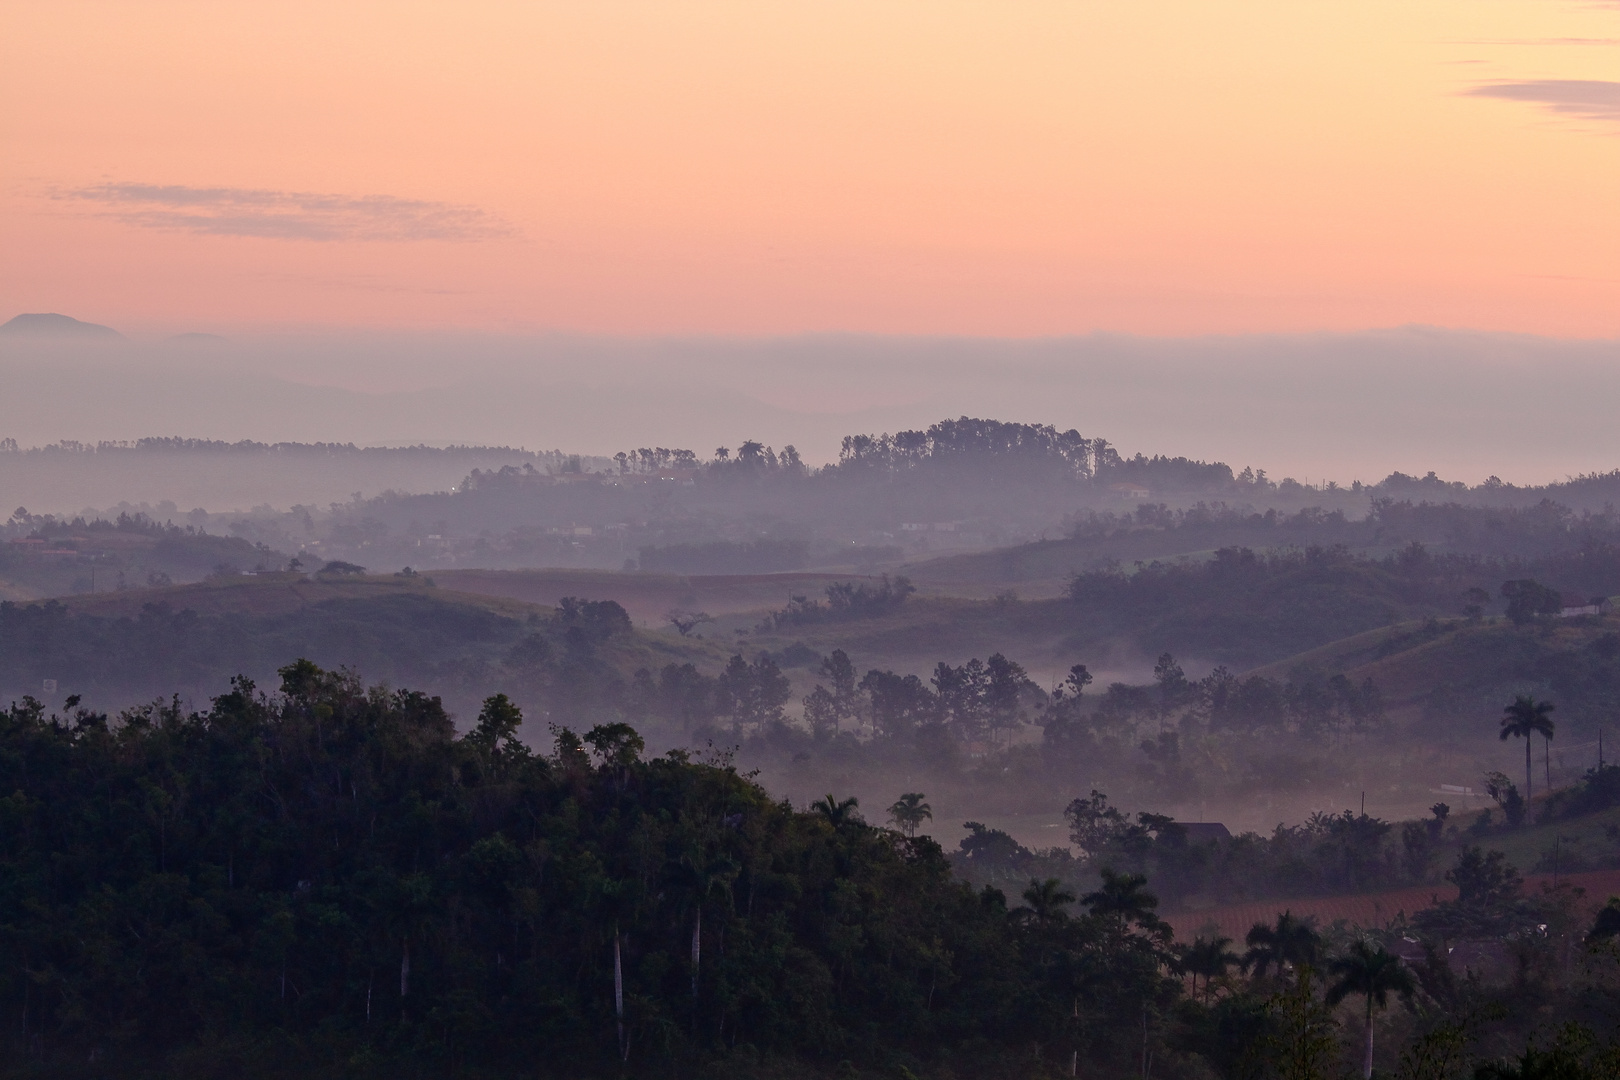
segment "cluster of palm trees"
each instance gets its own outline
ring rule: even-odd
[[[1178,970],[1192,979],[1192,992],[1197,996],[1199,977],[1204,979],[1203,999],[1208,1000],[1213,980],[1222,978],[1234,966],[1258,980],[1272,978],[1285,984],[1322,963],[1323,941],[1310,923],[1283,911],[1274,925],[1256,924],[1246,936],[1247,951],[1241,955],[1231,950],[1232,939],[1220,936],[1209,938],[1199,937],[1178,951]],[[1352,994],[1365,997],[1365,1045],[1363,1077],[1371,1077],[1373,1054],[1373,1009],[1386,1007],[1391,992],[1407,998],[1416,990],[1412,973],[1384,946],[1363,938],[1353,942],[1342,953],[1327,960],[1326,968],[1330,978],[1326,994],[1327,1005],[1337,1005]]]
[[[1139,927],[1150,935],[1168,937],[1170,928],[1155,912],[1159,899],[1146,888],[1146,875],[1116,872],[1108,868],[1102,868],[1102,885],[1097,890],[1080,897],[1068,890],[1059,879],[1032,880],[1022,896],[1026,906],[1011,913],[1013,917],[1042,924],[1061,923],[1070,918],[1065,908],[1077,900],[1095,916],[1105,920],[1122,931],[1131,926]]]

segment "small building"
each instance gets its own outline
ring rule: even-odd
[[[1133,482],[1119,482],[1108,485],[1108,491],[1123,498],[1136,499],[1148,499],[1152,493],[1150,488]]]

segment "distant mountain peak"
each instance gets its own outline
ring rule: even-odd
[[[119,338],[123,336],[115,330],[102,325],[81,321],[65,315],[54,313],[27,313],[18,315],[0,326],[0,334],[38,337]]]

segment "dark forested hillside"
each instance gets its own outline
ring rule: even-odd
[[[199,713],[159,704],[110,716],[68,704],[56,715],[29,699],[0,713],[0,892],[0,1074],[18,1077],[818,1077],[1035,1078],[1143,1076],[1253,1078],[1338,1075],[1362,1040],[1357,971],[1388,968],[1403,1007],[1377,1015],[1380,1069],[1442,1053],[1455,1065],[1494,1062],[1531,1045],[1558,1065],[1555,1078],[1607,1077],[1616,1017],[1613,903],[1596,916],[1568,886],[1527,897],[1517,872],[1436,819],[1402,827],[1403,857],[1391,854],[1388,822],[1348,812],[1266,838],[1196,839],[1165,815],[1124,816],[1096,792],[1069,805],[1073,839],[1096,870],[1096,888],[1079,896],[1059,879],[1019,877],[1042,862],[1003,833],[972,822],[958,865],[1008,887],[964,883],[935,841],[912,834],[928,808],[917,793],[890,808],[896,831],[867,824],[856,801],[830,795],[802,810],[772,797],[721,754],[645,756],[641,735],[623,722],[554,730],[545,756],[515,737],[523,717],[504,695],[492,695],[460,738],[438,699],[412,690],[363,689],[355,678],[300,661],[282,668],[273,694],[242,678]],[[1107,865],[1145,867],[1178,890],[1219,878],[1240,889],[1429,878],[1437,852],[1460,849],[1448,876],[1458,895],[1393,926],[1356,932],[1283,916],[1256,924],[1241,957],[1227,937],[1175,941],[1146,878]],[[1574,798],[1615,797],[1614,768],[1594,773]],[[1287,1067],[1305,1037],[1315,1065],[1303,1074]]]
[[[408,691],[364,693],[354,680],[300,662],[281,671],[280,692],[266,697],[244,680],[198,715],[154,706],[111,720],[80,709],[60,719],[26,703],[0,716],[0,904],[0,981],[11,1022],[0,1043],[9,1074],[210,1076],[683,1075],[748,1074],[763,1058],[802,1062],[813,1071],[962,1069],[979,1076],[1024,1075],[1046,1055],[1083,1054],[1095,1067],[1128,1072],[1149,1015],[1154,1051],[1175,1062],[1166,1027],[1179,996],[1164,933],[1138,883],[1088,899],[1091,913],[1071,918],[1066,894],[1014,912],[1001,892],[956,884],[937,844],[865,825],[853,806],[832,801],[807,813],[775,801],[721,758],[699,763],[680,753],[644,762],[640,736],[622,723],[555,733],[555,753],[538,757],[513,737],[521,717],[502,696],[488,700],[471,732],[458,739],[437,699]]]

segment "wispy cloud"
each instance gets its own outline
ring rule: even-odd
[[[473,241],[509,237],[515,232],[499,219],[475,207],[451,203],[406,199],[388,195],[345,195],[218,187],[211,188],[133,183],[110,183],[63,192],[61,197],[97,204],[109,215],[125,223],[141,227],[219,235],[314,241]]]
[[[1555,113],[1585,120],[1620,122],[1620,82],[1596,80],[1567,80],[1545,79],[1539,80],[1496,82],[1476,86],[1465,92],[1470,96],[1492,98],[1537,104]]]
[[[1620,45],[1620,38],[1608,37],[1553,37],[1549,38],[1501,38],[1449,39],[1440,43],[1451,45],[1508,45],[1546,47],[1551,46],[1611,46]]]

